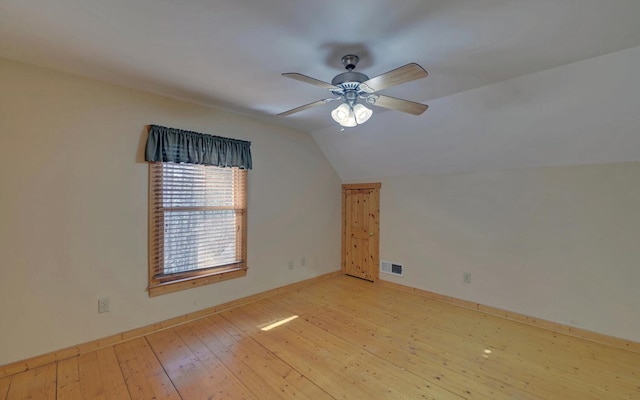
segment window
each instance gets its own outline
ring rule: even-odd
[[[150,214],[151,229],[150,294],[154,295],[246,275],[246,170],[191,164],[171,163],[151,163],[151,201]]]
[[[247,274],[247,170],[252,168],[250,142],[151,125],[144,158],[150,162],[149,197],[150,256],[149,265],[149,295],[154,296],[243,276]]]

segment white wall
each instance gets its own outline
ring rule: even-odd
[[[479,173],[428,175],[382,179],[381,195],[381,259],[404,264],[404,278],[383,274],[380,278],[438,293],[618,337],[640,342],[640,292],[637,287],[640,280],[640,163],[619,163],[602,165],[532,168]],[[471,284],[463,284],[463,272],[472,273]]]
[[[135,328],[339,269],[340,252],[340,179],[308,134],[280,128],[236,115],[10,61],[0,59],[0,253],[3,257],[0,279],[0,365]],[[142,159],[147,124],[157,124],[251,141],[255,169],[249,172],[248,261],[250,268],[248,277],[153,298],[147,296],[147,166]],[[97,298],[110,297],[111,313],[97,315]],[[289,259],[294,261],[294,271],[288,271]],[[306,257],[306,267],[300,267],[300,257]]]

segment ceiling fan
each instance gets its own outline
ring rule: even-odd
[[[362,124],[370,118],[373,112],[362,103],[364,103],[415,115],[419,115],[428,109],[428,105],[383,95],[376,93],[382,90],[397,85],[429,76],[427,71],[416,63],[410,63],[372,78],[360,72],[354,71],[360,57],[354,55],[344,55],[340,61],[348,71],[337,75],[329,83],[298,73],[283,73],[282,76],[317,86],[328,90],[335,96],[320,100],[277,114],[281,116],[286,116],[333,101],[342,100],[341,104],[331,112],[332,118],[341,125],[342,129]]]

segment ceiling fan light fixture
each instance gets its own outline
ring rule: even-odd
[[[335,121],[343,126],[342,122],[347,120],[349,117],[349,115],[352,111],[350,106],[346,103],[343,103],[340,105],[331,112],[331,115],[334,120]]]
[[[357,124],[362,124],[369,120],[373,113],[373,111],[362,104],[358,103],[353,107],[353,111]]]
[[[342,125],[344,127],[354,127],[358,125],[354,115],[352,112],[349,117]]]
[[[345,102],[333,110],[331,113],[332,118],[343,127],[354,127],[367,121],[371,116],[373,112],[369,109],[360,103],[356,104],[352,107],[349,103]]]
[[[334,120],[343,127],[353,127],[357,125],[356,117],[352,108],[348,103],[343,103],[332,111],[331,115]]]
[[[355,115],[352,108],[349,105],[349,112],[346,118],[339,122],[339,124],[343,127],[354,127],[358,125]]]

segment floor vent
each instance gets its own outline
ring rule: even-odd
[[[399,264],[389,262],[385,261],[381,261],[381,270],[382,272],[398,276],[403,276],[403,266]]]

